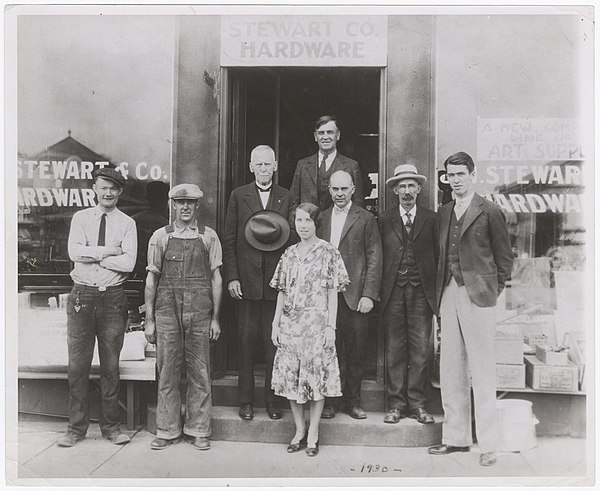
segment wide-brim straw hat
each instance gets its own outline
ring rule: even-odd
[[[427,180],[426,176],[419,174],[415,166],[411,164],[401,164],[395,168],[393,177],[387,178],[386,184],[389,186],[393,186],[397,182],[403,179],[412,179],[417,180],[418,184],[423,185]]]

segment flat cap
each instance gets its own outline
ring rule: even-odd
[[[199,199],[203,197],[203,193],[197,185],[193,184],[184,184],[175,185],[170,191],[169,194],[169,198],[174,200],[183,199]]]
[[[97,169],[93,172],[93,176],[94,180],[100,177],[101,178],[107,179],[112,181],[122,188],[125,185],[126,181],[125,179],[119,171],[113,168],[107,167]]]

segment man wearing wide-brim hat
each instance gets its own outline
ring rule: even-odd
[[[249,166],[255,178],[253,182],[237,188],[231,193],[226,216],[223,240],[224,263],[223,276],[230,296],[236,301],[238,323],[239,415],[242,420],[252,420],[254,416],[254,389],[255,385],[254,366],[257,361],[259,343],[263,344],[265,356],[265,405],[268,416],[272,419],[281,419],[280,401],[271,388],[271,379],[275,349],[271,339],[272,322],[275,311],[277,293],[269,284],[281,255],[289,243],[290,233],[289,223],[293,212],[292,198],[289,191],[273,182],[273,176],[277,168],[274,151],[268,145],[260,145],[252,150]]]
[[[386,183],[398,197],[399,203],[384,212],[379,218],[383,248],[383,278],[381,292],[381,311],[385,337],[386,399],[387,411],[384,418],[385,423],[398,423],[402,418],[411,417],[424,425],[435,421],[426,408],[427,363],[433,313],[437,312],[436,291],[436,267],[439,253],[437,219],[436,213],[422,206],[417,206],[417,197],[427,179],[411,164],[399,164]]]
[[[183,433],[198,450],[210,449],[211,416],[210,341],[216,341],[220,336],[219,314],[222,292],[222,281],[220,271],[222,256],[220,241],[215,231],[197,222],[196,215],[199,199],[204,195],[199,187],[193,184],[180,184],[173,187],[169,193],[175,217],[174,222],[155,231],[149,242],[145,302],[146,313],[145,334],[149,342],[157,344],[158,390],[156,423],[158,436],[151,443],[151,449],[161,450],[178,441]],[[186,367],[187,386],[185,420],[182,428],[180,412],[181,403],[180,380],[184,362]]]

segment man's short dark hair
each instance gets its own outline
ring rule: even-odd
[[[299,204],[294,213],[294,219],[299,209],[309,214],[312,221],[316,224],[318,218],[320,213],[319,207],[309,202]]]
[[[474,162],[471,157],[467,153],[463,152],[457,152],[447,158],[444,164],[445,169],[447,170],[448,165],[462,165],[467,167],[469,175],[475,170],[475,166]]]
[[[329,122],[333,122],[335,123],[338,130],[339,130],[339,125],[338,125],[336,117],[332,115],[324,115],[319,118],[315,123],[314,129],[316,131],[322,126],[328,123]]]

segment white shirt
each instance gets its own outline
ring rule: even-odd
[[[71,273],[74,283],[90,286],[115,286],[123,283],[133,269],[136,261],[137,251],[137,239],[136,226],[134,220],[116,208],[106,215],[106,246],[97,246],[100,221],[103,213],[98,205],[94,207],[79,211],[73,215],[68,240],[68,250],[70,259],[74,262],[74,268]],[[122,255],[105,257],[108,247],[117,247],[121,247]]]
[[[345,207],[341,209],[334,205],[332,212],[331,233],[330,243],[339,249],[339,245],[343,228],[348,215],[348,211],[352,204],[351,200]]]
[[[407,219],[407,215],[410,214],[412,224],[414,225],[414,222],[417,210],[417,206],[415,205],[408,211],[407,211],[401,206],[399,206],[401,216],[404,224],[406,226]]]
[[[267,187],[271,188],[267,191],[263,190],[263,188],[257,183],[255,183],[258,189],[260,198],[262,203],[263,209],[267,209],[267,204],[269,200],[270,194],[272,187],[272,183]]]
[[[337,149],[335,149],[335,150],[328,155],[327,155],[325,163],[326,169],[327,172],[331,166],[337,155]],[[323,159],[324,155],[319,150],[318,155],[318,166],[320,167],[321,163]]]
[[[465,212],[469,206],[471,202],[475,192],[471,192],[468,196],[462,197],[461,198],[457,197],[455,198],[455,202],[454,211],[458,221]]]

